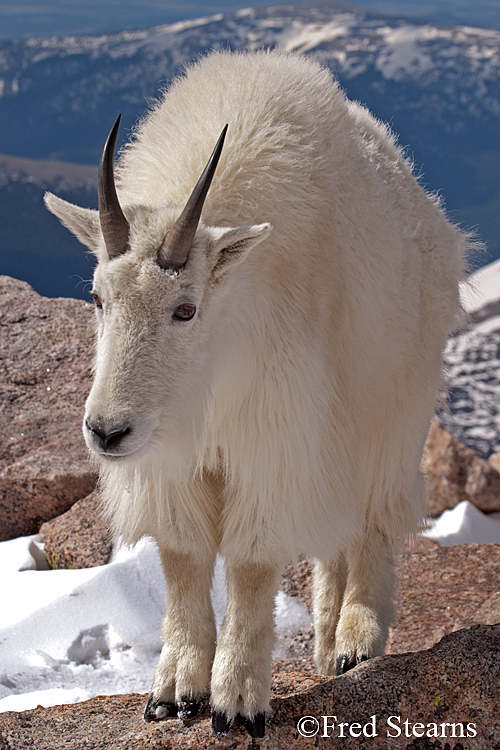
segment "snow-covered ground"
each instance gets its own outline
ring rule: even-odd
[[[44,565],[39,536],[31,536],[0,543],[0,568],[2,572],[0,626],[0,711],[24,709],[85,700],[96,695],[147,691],[150,687],[154,669],[161,647],[160,626],[166,607],[166,593],[159,555],[154,541],[145,539],[133,549],[117,548],[108,565],[82,570],[57,570],[37,569]],[[276,598],[277,655],[284,655],[284,645],[298,630],[311,624],[311,616],[299,601],[280,592]],[[218,558],[215,570],[212,597],[218,629],[222,621],[226,605],[226,587],[223,561]]]
[[[158,552],[152,540],[144,540],[133,549],[116,548],[108,565],[83,570],[47,570],[40,537],[32,536],[0,543],[0,602],[0,711],[19,710],[85,700],[99,694],[147,692],[161,646],[160,625],[166,606],[166,593]],[[500,443],[500,422],[483,415],[481,410],[496,409],[499,373],[488,374],[488,390],[484,386],[484,371],[493,368],[491,357],[482,349],[481,365],[461,371],[459,354],[474,345],[476,332],[491,333],[493,317],[499,314],[492,309],[492,315],[454,344],[456,364],[450,378],[462,378],[460,386],[474,393],[465,411],[467,423],[474,426],[484,444]],[[425,533],[444,545],[464,543],[500,543],[500,513],[485,515],[466,501],[446,512]],[[286,643],[298,630],[311,624],[310,616],[302,604],[280,592],[276,600],[277,655],[283,655]],[[473,312],[500,299],[500,265],[499,261],[475,274],[476,292],[465,300],[466,307]],[[226,590],[223,561],[218,559],[215,571],[212,594],[217,624],[221,624],[226,604]]]

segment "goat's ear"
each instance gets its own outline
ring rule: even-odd
[[[251,249],[262,241],[270,234],[272,227],[268,222],[264,224],[231,228],[224,228],[210,227],[210,232],[212,241],[209,254],[213,263],[212,278],[217,279],[233,265],[242,261]]]
[[[58,217],[62,224],[72,232],[78,239],[83,244],[99,257],[102,251],[102,235],[100,225],[99,214],[97,210],[83,208],[70,203],[56,196],[47,191],[44,196],[44,201],[46,206],[54,215]]]

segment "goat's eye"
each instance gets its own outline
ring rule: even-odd
[[[189,304],[182,304],[176,308],[174,314],[174,318],[178,320],[187,321],[193,318],[196,312],[196,306]]]
[[[93,292],[92,295],[94,303],[97,308],[102,308],[102,302],[99,296],[96,292]]]

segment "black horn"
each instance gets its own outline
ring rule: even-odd
[[[162,245],[159,250],[157,261],[162,269],[177,269],[183,267],[187,260],[199,222],[204,202],[213,178],[221,153],[228,125],[222,131],[214,150],[205,168],[185,206],[181,214],[173,226],[168,232]]]
[[[116,191],[113,168],[114,154],[121,116],[120,114],[110,132],[104,147],[99,167],[98,184],[98,203],[101,228],[109,258],[112,259],[124,253],[128,249],[129,231],[129,225],[120,206]]]

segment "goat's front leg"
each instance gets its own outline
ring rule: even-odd
[[[258,738],[264,736],[265,724],[265,714],[269,709],[271,674],[271,658],[274,640],[274,623],[273,616],[275,597],[278,583],[279,569],[269,565],[255,563],[238,566],[227,565],[228,605],[223,624],[219,635],[212,673],[211,689],[212,711],[212,726],[215,733],[220,736],[226,734],[234,718],[239,715],[251,736]]]
[[[162,550],[161,555],[167,586],[168,605],[162,628],[162,634],[164,642],[144,716],[147,721],[155,721],[170,717],[190,718],[198,713],[200,700],[208,690],[216,640],[215,620],[210,595],[214,559],[207,560],[205,564],[197,562],[187,554]]]

